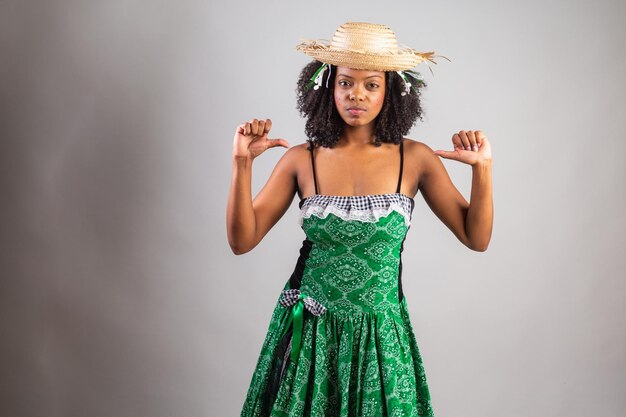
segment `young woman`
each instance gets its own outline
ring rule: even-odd
[[[425,84],[409,69],[435,55],[398,47],[394,33],[384,25],[348,22],[337,29],[330,45],[314,41],[303,42],[296,48],[316,59],[303,69],[298,84],[298,108],[306,120],[307,143],[290,147],[285,139],[269,139],[272,121],[253,119],[238,126],[234,137],[232,180],[227,210],[228,241],[235,255],[252,251],[288,209],[296,193],[300,199],[300,224],[306,235],[293,271],[278,299],[242,411],[241,416],[432,416],[433,412],[424,369],[401,285],[403,243],[411,223],[415,195],[420,191],[431,209],[465,246],[476,251],[485,251],[490,241],[493,217],[490,143],[481,131],[462,130],[452,136],[454,151],[434,151],[425,144],[404,137],[422,113],[420,93]],[[251,194],[251,172],[253,160],[269,148],[280,146],[289,148],[277,164],[265,186],[253,200]],[[439,157],[455,160],[472,166],[472,190],[469,204],[452,183]]]

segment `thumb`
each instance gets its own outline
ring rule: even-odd
[[[456,158],[458,154],[456,151],[454,151],[436,150],[435,149],[434,154],[444,158],[451,159],[456,159]]]
[[[289,145],[288,141],[284,139],[279,138],[277,139],[268,139],[268,148],[272,148],[278,146],[282,146],[286,148],[289,148],[290,145]]]

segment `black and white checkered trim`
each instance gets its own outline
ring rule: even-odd
[[[376,222],[379,218],[384,217],[391,213],[392,211],[396,211],[403,215],[407,226],[411,224],[411,218],[414,205],[414,200],[402,193],[395,193],[391,194],[376,194],[357,196],[333,196],[316,194],[301,200],[300,205],[301,211],[299,221],[301,226],[304,219],[314,216],[325,218],[330,212],[345,220],[357,220],[369,222]]]
[[[289,307],[295,305],[300,299],[301,293],[299,289],[290,289],[282,291],[281,296],[279,303],[284,307]],[[316,300],[309,296],[305,296],[302,300],[304,304],[306,309],[314,315],[319,316],[323,314],[327,310],[324,306]]]

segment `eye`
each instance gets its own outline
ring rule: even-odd
[[[373,88],[376,88],[380,86],[376,83],[370,83],[369,86]]]
[[[344,80],[341,80],[337,83],[341,86],[347,86],[349,84],[348,81]]]

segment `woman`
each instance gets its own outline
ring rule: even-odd
[[[422,360],[408,315],[407,302],[401,287],[403,243],[410,225],[416,192],[420,191],[431,209],[465,246],[476,251],[485,251],[490,241],[493,217],[490,143],[481,131],[461,131],[452,136],[454,151],[432,151],[426,144],[403,137],[421,114],[419,92],[426,85],[408,70],[424,60],[432,60],[433,54],[398,48],[394,33],[384,25],[348,22],[337,29],[330,46],[316,41],[303,42],[296,48],[317,59],[303,69],[298,85],[298,108],[307,119],[308,143],[288,148],[254,201],[251,196],[251,169],[253,160],[266,150],[276,146],[289,147],[287,140],[267,138],[272,126],[271,119],[249,121],[237,127],[233,148],[233,174],[227,210],[228,239],[233,252],[240,255],[253,249],[288,209],[296,192],[300,199],[300,223],[306,235],[296,265],[277,302],[241,415],[248,416],[433,416],[433,411]],[[438,156],[472,165],[473,180],[470,203],[456,190]]]

